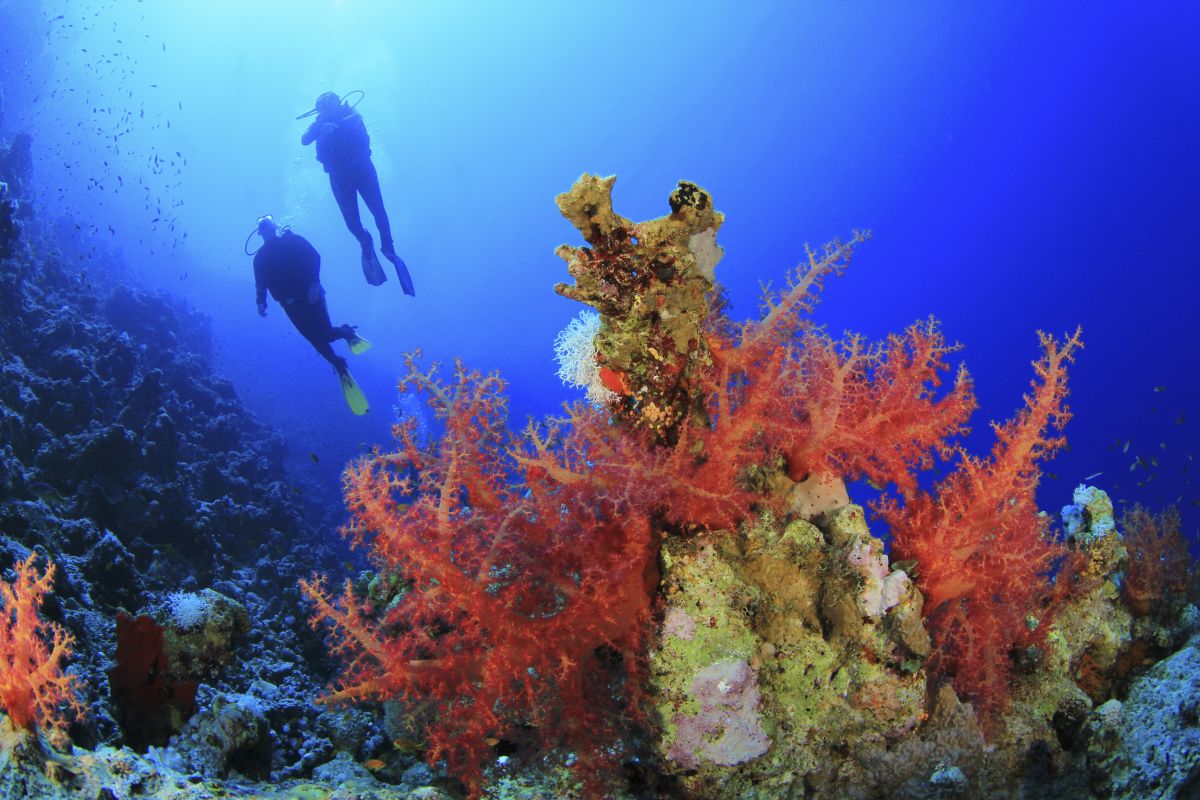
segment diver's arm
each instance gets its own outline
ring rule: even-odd
[[[257,253],[253,265],[254,271],[256,294],[256,306],[260,316],[265,316],[267,307],[266,298],[267,290],[263,278],[264,266]]]
[[[313,142],[322,140],[334,133],[337,129],[337,124],[329,121],[318,121],[313,123],[302,136],[301,141],[302,145],[307,145]]]

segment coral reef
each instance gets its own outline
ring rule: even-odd
[[[1059,539],[1033,500],[1041,463],[1061,445],[1067,367],[1081,343],[1044,337],[1033,390],[986,458],[967,453],[958,439],[974,406],[971,383],[933,319],[874,343],[851,332],[837,340],[809,319],[824,281],[845,269],[865,234],[809,252],[752,322],[730,320],[714,276],[722,216],[700,186],[679,183],[662,218],[637,223],[613,212],[610,179],[585,175],[558,203],[587,244],[559,248],[576,283],[556,289],[593,307],[555,343],[566,377],[590,393],[562,416],[510,431],[503,381],[456,364],[451,373],[408,357],[391,449],[379,448],[346,469],[347,536],[372,562],[334,593],[325,587],[354,565],[321,534],[337,524],[318,488],[299,485],[282,470],[286,442],[244,411],[232,386],[213,372],[206,319],[183,302],[142,290],[83,226],[39,220],[28,201],[29,175],[19,170],[9,189],[10,226],[0,260],[0,564],[17,578],[0,586],[5,622],[31,633],[0,638],[0,653],[44,643],[33,659],[59,689],[42,712],[29,712],[31,670],[0,675],[0,797],[325,798],[576,797],[647,798],[1010,798],[1185,796],[1196,791],[1197,612],[1188,595],[1191,566],[1171,518],[1138,511],[1114,522],[1110,498],[1094,486],[1076,489]],[[69,724],[53,715],[71,704],[67,686],[89,713]],[[317,705],[312,702],[339,659],[343,669]],[[58,565],[56,574],[27,572],[43,558]],[[891,525],[892,551],[871,516]]]
[[[997,442],[987,459],[969,453],[957,440],[975,403],[963,368],[946,384],[950,348],[931,319],[875,344],[853,333],[835,341],[807,317],[826,278],[841,273],[864,234],[809,254],[757,320],[738,325],[725,317],[713,275],[721,217],[702,188],[682,182],[670,198],[671,215],[639,224],[612,211],[612,178],[583,177],[557,203],[589,245],[558,249],[576,283],[555,289],[598,310],[599,326],[574,324],[556,344],[565,373],[580,386],[603,385],[601,408],[582,404],[517,436],[505,427],[500,381],[458,368],[448,384],[411,356],[401,387],[421,390],[446,424],[441,440],[418,441],[412,425],[396,426],[396,449],[378,452],[347,469],[347,498],[355,517],[347,535],[368,549],[379,571],[366,587],[347,585],[338,601],[315,579],[304,586],[348,666],[329,701],[392,697],[428,739],[430,764],[445,756],[473,796],[483,792],[484,763],[502,780],[509,752],[531,754],[522,742],[570,750],[584,795],[617,795],[616,764],[654,764],[656,793],[695,797],[969,797],[1048,796],[1086,784],[1088,715],[1116,692],[1130,651],[1130,621],[1118,591],[1127,552],[1102,491],[1081,488],[1066,514],[1067,540],[1057,540],[1035,502],[1041,463],[1063,445],[1067,367],[1081,346],[1079,331],[1060,341],[1044,334],[1032,391],[1013,420],[993,426]],[[895,489],[874,506],[893,534],[896,564],[845,490],[847,478]],[[950,467],[932,482],[920,476],[941,461]],[[585,718],[591,735],[567,723]]]
[[[1133,687],[1124,701],[1112,699],[1100,706],[1087,720],[1087,753],[1090,764],[1091,788],[1099,797],[1124,798],[1166,797],[1177,798],[1195,797],[1200,791],[1200,640],[1193,638],[1183,649],[1159,663]]]

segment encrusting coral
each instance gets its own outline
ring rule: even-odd
[[[400,423],[393,450],[379,450],[346,469],[347,535],[369,551],[391,592],[329,594],[320,578],[302,584],[348,667],[326,701],[402,698],[427,721],[427,759],[447,762],[478,796],[489,753],[502,742],[571,749],[588,793],[599,795],[620,759],[657,757],[691,796],[792,796],[801,789],[827,795],[973,790],[982,781],[1013,781],[1013,762],[987,755],[974,714],[945,680],[990,721],[1010,704],[1015,662],[1028,661],[1020,680],[1069,681],[1082,656],[1073,650],[1040,660],[1059,606],[1110,577],[1119,562],[1093,549],[1069,562],[1033,501],[1041,462],[1061,445],[1067,366],[1081,346],[1078,331],[1061,341],[1044,334],[1032,392],[1013,421],[998,426],[990,458],[977,458],[955,443],[975,405],[970,379],[961,366],[947,382],[951,351],[935,321],[926,319],[877,343],[850,333],[837,341],[808,318],[824,280],[841,272],[866,234],[810,252],[756,320],[738,324],[725,316],[713,274],[721,216],[699,186],[680,182],[665,218],[635,223],[612,211],[612,179],[585,175],[557,203],[589,245],[558,249],[576,283],[555,289],[598,310],[594,372],[609,393],[600,407],[581,402],[517,435],[508,429],[502,380],[456,366],[449,381],[410,355],[400,389],[424,392],[445,425],[442,437],[428,440]],[[892,563],[841,483],[852,478],[893,487],[898,497],[876,508],[891,526],[900,563]],[[1090,703],[1081,691],[1026,689],[1019,707],[1040,737],[1062,701]],[[1092,620],[1064,620],[1100,648],[1120,638]],[[943,458],[957,466],[926,492],[918,476]],[[1091,583],[1080,579],[1084,557],[1097,561]],[[1050,577],[1059,562],[1071,579],[1058,588]]]

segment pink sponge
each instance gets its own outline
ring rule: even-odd
[[[678,734],[667,755],[686,769],[697,769],[703,759],[722,766],[732,766],[760,756],[768,750],[770,741],[762,727],[758,710],[760,698],[756,674],[744,660],[724,660],[704,668],[693,679],[691,693],[701,705],[700,713],[690,716],[678,713],[673,719]]]

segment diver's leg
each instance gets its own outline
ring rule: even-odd
[[[330,172],[330,185],[348,228],[360,243],[361,249],[361,265],[365,279],[372,285],[379,285],[385,282],[387,278],[376,256],[372,237],[362,226],[358,204],[357,178],[354,170],[343,170],[336,173]]]
[[[299,333],[304,336],[323,358],[340,370],[346,367],[345,359],[338,356],[331,348],[330,342],[340,337],[332,329],[323,297],[317,303],[309,304],[301,300],[284,305],[285,311]]]
[[[343,170],[335,173],[331,171],[329,175],[331,190],[342,214],[346,226],[364,248],[373,245],[370,235],[362,225],[358,203],[355,176],[348,171]]]
[[[368,162],[359,175],[358,191],[362,194],[364,201],[374,217],[381,237],[381,252],[395,267],[398,279],[405,294],[415,296],[412,280],[405,263],[395,252],[389,220],[384,206],[376,170],[372,163]]]
[[[380,250],[386,257],[394,253],[394,247],[390,224],[382,198],[377,172],[372,162],[368,162],[358,170],[357,190],[362,196],[364,202],[373,216],[380,235]]]

